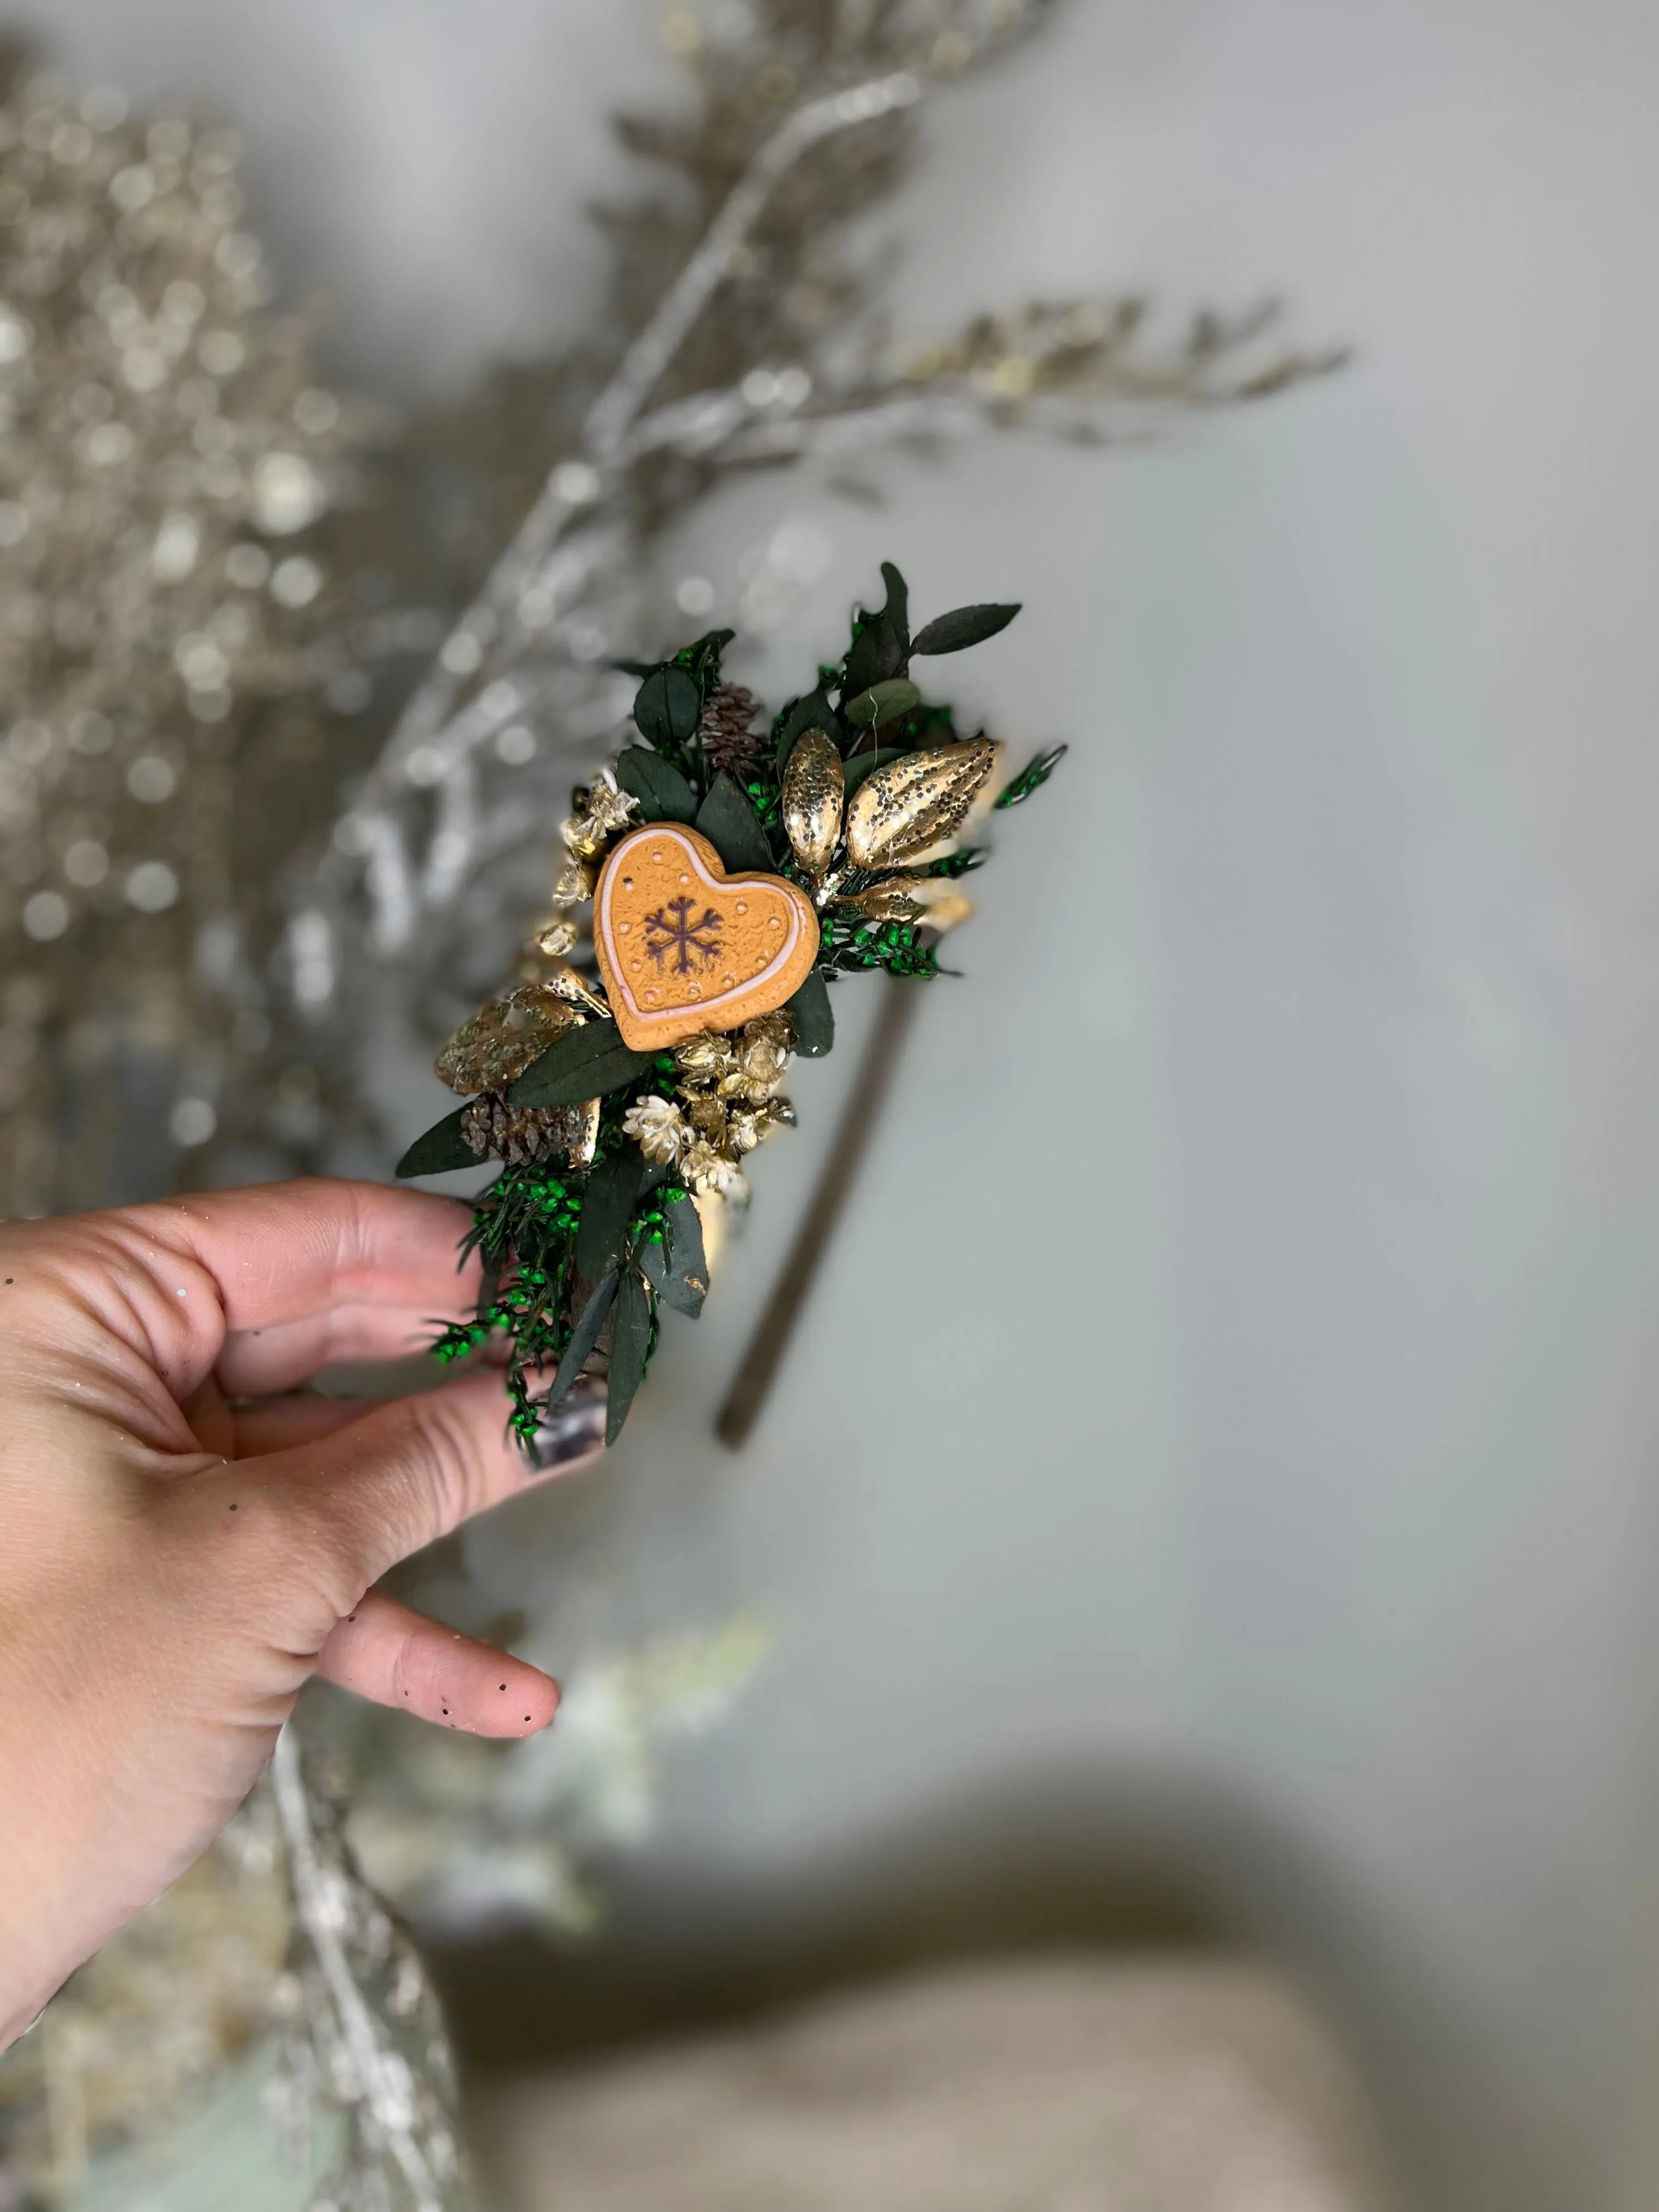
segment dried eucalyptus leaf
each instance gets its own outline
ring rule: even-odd
[[[721,660],[725,648],[737,636],[734,629],[725,628],[706,633],[675,656],[675,665],[690,673],[704,696],[719,681]]]
[[[639,1194],[644,1164],[643,1155],[635,1145],[623,1144],[623,1148],[594,1168],[588,1179],[575,1246],[577,1272],[585,1279],[596,1279],[620,1249]]]
[[[399,1161],[394,1173],[400,1179],[431,1175],[478,1164],[478,1157],[466,1142],[461,1127],[467,1109],[463,1107],[443,1118],[414,1141]]]
[[[915,640],[910,651],[915,656],[938,656],[964,650],[996,635],[1009,625],[1020,611],[1020,604],[983,603],[957,608],[927,623]]]
[[[835,1035],[835,1023],[829,990],[823,975],[815,969],[784,1008],[794,1026],[797,1051],[804,1057],[823,1057],[832,1049]]]
[[[880,573],[887,589],[887,599],[884,611],[890,622],[908,646],[908,584],[895,563],[884,560],[880,564]]]
[[[656,753],[640,747],[630,747],[621,752],[615,771],[619,787],[639,800],[642,822],[668,821],[692,823],[698,811],[697,799],[690,782],[678,770]]]
[[[666,664],[647,677],[636,696],[633,714],[635,725],[648,744],[659,750],[682,750],[695,737],[702,711],[702,688],[693,676],[684,669]]]
[[[667,1209],[665,1241],[646,1244],[641,1255],[641,1265],[648,1280],[671,1308],[694,1319],[699,1317],[707,1295],[708,1276],[701,1227],[694,1202],[689,1197]]]
[[[845,710],[847,720],[860,726],[876,726],[920,705],[921,695],[917,686],[906,678],[895,678],[875,684],[852,699]]]
[[[696,817],[695,828],[714,845],[726,867],[732,872],[769,872],[774,865],[769,844],[752,806],[738,783],[723,769],[717,775]]]
[[[882,574],[887,586],[887,599],[879,612],[864,617],[846,658],[843,669],[842,697],[855,696],[882,682],[902,675],[910,652],[908,622],[908,588],[901,574],[892,563],[883,562]]]
[[[548,1400],[549,1409],[557,1406],[572,1388],[595,1347],[602,1328],[617,1294],[618,1275],[614,1269],[604,1274],[595,1285],[581,1313],[556,1373]]]
[[[699,1282],[706,1292],[708,1273],[701,1216],[694,1199],[689,1194],[666,1208],[670,1249],[673,1267],[684,1279]]]
[[[639,1271],[630,1267],[623,1273],[617,1297],[617,1320],[607,1382],[606,1446],[615,1443],[649,1362],[652,1342],[651,1294]]]
[[[548,1107],[576,1103],[603,1096],[635,1080],[654,1066],[654,1055],[634,1052],[623,1042],[612,1023],[593,1021],[562,1036],[513,1085],[506,1097],[513,1105]]]

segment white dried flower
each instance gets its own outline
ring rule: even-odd
[[[710,1194],[733,1203],[747,1200],[750,1188],[741,1168],[705,1140],[698,1139],[685,1151],[680,1162],[682,1171],[699,1194]]]
[[[677,1072],[692,1080],[715,1080],[726,1075],[735,1066],[735,1054],[729,1036],[716,1032],[702,1031],[684,1042],[674,1049]]]
[[[731,1149],[741,1157],[780,1131],[794,1127],[794,1109],[787,1099],[773,1097],[757,1107],[739,1107],[731,1109],[728,1118],[728,1140]]]
[[[761,1140],[757,1116],[753,1109],[739,1106],[731,1112],[728,1118],[728,1139],[732,1149],[738,1157],[751,1152]]]
[[[790,1063],[794,1039],[793,1025],[786,1013],[779,1012],[761,1016],[744,1025],[737,1050],[744,1094],[751,1104],[758,1104],[771,1095],[783,1078]]]
[[[637,1140],[647,1159],[655,1164],[672,1165],[679,1162],[692,1135],[679,1107],[672,1101],[653,1097],[635,1100],[626,1111],[623,1121],[623,1133]]]

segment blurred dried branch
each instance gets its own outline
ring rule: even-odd
[[[150,1087],[148,1174],[165,1177],[173,1139],[201,1141],[233,1039],[259,1046],[270,1034],[249,960],[248,884],[234,867],[240,778],[271,707],[326,678],[328,623],[313,526],[349,483],[345,414],[313,375],[307,319],[272,311],[258,244],[245,229],[234,136],[171,114],[131,123],[112,94],[75,100],[51,78],[28,76],[0,106],[0,535],[7,574],[0,602],[0,1212],[31,1214],[100,1195],[115,1133],[139,1150],[130,1105]]]

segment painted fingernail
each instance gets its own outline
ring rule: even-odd
[[[599,1377],[581,1377],[558,1407],[547,1416],[535,1434],[530,1455],[538,1470],[547,1471],[588,1456],[603,1443],[606,1419],[606,1399],[604,1382]]]

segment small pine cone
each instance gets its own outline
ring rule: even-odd
[[[741,783],[759,763],[766,749],[765,735],[752,726],[762,710],[758,699],[744,687],[722,683],[711,692],[705,704],[698,733],[704,758],[712,770],[725,769]]]
[[[474,1100],[463,1112],[462,1128],[463,1138],[477,1158],[497,1158],[511,1167],[535,1162],[567,1135],[567,1115],[563,1109],[513,1108],[498,1094],[489,1093]]]

